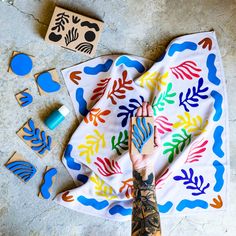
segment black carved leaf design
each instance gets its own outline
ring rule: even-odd
[[[71,42],[72,42],[78,39],[79,35],[78,30],[77,28],[72,27],[72,29],[68,31],[68,32],[65,37],[65,42],[67,47]]]
[[[72,16],[72,21],[75,25],[76,24],[81,21],[80,20],[77,16]]]
[[[68,23],[69,23],[69,15],[66,15],[64,11],[63,13],[61,13],[57,14],[57,18],[55,20],[55,26],[51,28],[53,29],[50,30],[57,30],[57,32],[60,32],[62,29],[64,32],[65,28],[65,24]]]
[[[74,48],[77,49],[79,51],[89,54],[91,54],[93,47],[93,45],[87,42],[82,42],[84,43],[81,43]]]

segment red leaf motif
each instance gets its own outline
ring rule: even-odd
[[[129,85],[133,84],[132,83],[132,80],[126,80],[127,78],[127,72],[125,69],[122,74],[122,78],[119,78],[117,82],[117,80],[114,81],[111,91],[109,91],[107,98],[111,99],[112,104],[116,105],[117,103],[116,98],[121,99],[123,99],[127,96],[123,95],[126,93],[126,90],[133,90],[133,87]]]
[[[192,80],[195,76],[195,78],[199,78],[200,76],[198,72],[202,71],[201,70],[194,61],[185,61],[179,65],[174,67],[170,67],[171,71],[176,78],[177,79],[181,78],[182,80],[187,79]]]
[[[202,153],[205,152],[206,148],[205,146],[207,145],[208,141],[209,140],[206,140],[202,139],[202,140],[194,142],[190,148],[187,158],[185,162],[186,163],[190,163],[200,161],[198,160],[202,157]]]
[[[122,185],[119,190],[120,194],[124,189],[125,191],[125,195],[128,199],[132,197],[133,197],[134,192],[133,183],[133,178],[130,178],[124,181],[122,181],[123,185],[123,187]]]
[[[173,124],[172,122],[171,124],[166,116],[159,116],[155,118],[154,123],[155,124],[157,128],[159,133],[161,134],[165,134],[165,133],[173,131],[172,130],[171,128]]]
[[[107,177],[115,174],[122,174],[121,169],[117,161],[112,160],[111,162],[108,158],[105,157],[104,159],[97,157],[97,161],[93,163],[97,166],[97,167],[100,174]]]
[[[202,47],[204,50],[207,46],[209,51],[210,51],[212,47],[212,40],[211,39],[207,37],[207,38],[202,39],[198,44],[199,45],[203,44],[202,45]]]
[[[74,71],[72,72],[71,72],[69,76],[71,81],[77,85],[79,85],[79,82],[77,81],[81,80],[81,77],[78,75],[81,74],[81,71]]]
[[[100,116],[106,116],[110,114],[112,112],[109,110],[105,110],[103,111],[99,108],[92,108],[85,118],[84,119],[85,123],[93,122],[94,127],[95,126],[98,126],[98,121],[102,122],[100,123],[105,123],[105,120]]]
[[[108,84],[111,78],[105,78],[107,79],[103,79],[97,84],[97,88],[93,90],[93,94],[94,94],[91,98],[91,100],[99,100],[104,94],[106,90]]]
[[[164,181],[170,176],[172,172],[169,172],[169,168],[167,168],[164,172],[160,177],[161,178],[156,179],[155,186],[156,184],[156,189],[162,189],[163,186],[165,182]]]

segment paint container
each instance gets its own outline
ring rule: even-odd
[[[53,111],[44,121],[45,125],[50,129],[52,130],[56,128],[65,118],[69,113],[69,109],[64,105],[62,106],[57,110]]]

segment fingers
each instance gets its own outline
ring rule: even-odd
[[[142,106],[140,106],[137,110],[136,116],[138,116],[136,117],[142,116],[142,109],[143,111]]]
[[[158,134],[158,130],[156,125],[154,128],[154,147],[156,147],[160,146],[160,138]]]
[[[149,104],[147,104],[147,116],[149,117],[153,117],[154,116],[152,106]]]
[[[143,102],[142,107],[142,116],[145,117],[147,116],[147,102]]]

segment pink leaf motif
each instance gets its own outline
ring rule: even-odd
[[[169,127],[172,127],[173,123],[170,123],[167,117],[163,116],[159,116],[155,118],[154,122],[157,127],[159,133],[161,134],[165,134],[166,132],[170,132],[173,130]]]
[[[117,161],[112,160],[112,161],[107,158],[101,159],[103,158],[97,157],[97,162],[94,162],[94,163],[98,168],[99,173],[104,176],[110,176],[116,174],[122,174],[121,169]]]
[[[202,153],[205,152],[206,148],[207,147],[205,147],[208,142],[208,140],[206,140],[202,139],[202,140],[194,142],[190,148],[187,158],[185,162],[186,163],[190,163],[199,161],[199,157],[200,158],[202,157]]]
[[[165,182],[164,181],[170,176],[172,172],[169,172],[169,168],[168,167],[160,177],[158,180],[157,178],[155,183],[156,189],[162,189],[163,186]]]
[[[176,78],[177,79],[181,78],[183,81],[185,78],[191,80],[195,77],[195,78],[199,78],[200,76],[198,72],[202,71],[201,70],[194,61],[185,61],[179,65],[174,67],[170,67],[171,71]]]

